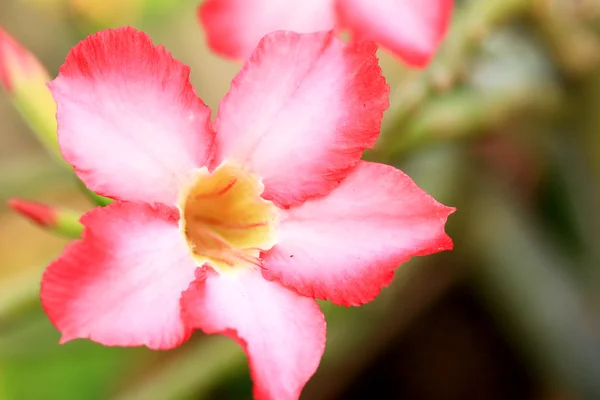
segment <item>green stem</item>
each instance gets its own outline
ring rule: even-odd
[[[58,234],[67,238],[76,239],[80,238],[82,234],[83,230],[83,225],[79,221],[81,214],[70,211],[61,210],[57,215],[57,225],[55,229],[52,229],[52,231]]]
[[[417,113],[407,122],[401,139],[396,139],[365,153],[365,159],[392,163],[400,156],[423,146],[428,143],[466,138],[483,131],[488,131],[495,126],[501,123],[515,113],[524,111],[551,114],[555,113],[559,110],[562,98],[559,89],[552,84],[543,86],[527,84],[519,87],[512,87],[501,90],[485,93],[472,88],[462,88],[452,92],[444,94],[432,99]]]
[[[81,180],[77,179],[77,184],[87,197],[94,203],[99,206],[105,206],[112,203],[113,201],[112,199],[99,195],[87,188],[83,182]]]
[[[450,32],[438,54],[428,69],[421,71],[411,71],[402,84],[391,93],[392,104],[388,113],[392,116],[386,120],[382,130],[382,134],[375,148],[376,153],[388,153],[388,148],[394,147],[397,140],[397,132],[402,131],[407,120],[427,103],[436,92],[448,90],[456,84],[463,75],[470,59],[470,55],[476,50],[484,39],[497,27],[530,11],[532,0],[489,0],[468,2],[462,9],[458,10]],[[389,160],[389,153],[384,159]]]

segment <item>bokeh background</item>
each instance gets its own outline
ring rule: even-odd
[[[437,199],[459,209],[449,220],[447,230],[455,242],[455,251],[412,260],[398,269],[395,280],[375,301],[360,308],[344,308],[321,302],[328,321],[327,349],[320,367],[303,392],[303,399],[418,399],[422,400],[515,399],[555,400],[600,399],[600,69],[600,2],[595,0],[457,0],[452,28],[441,50],[427,71],[411,71],[383,52],[380,59],[393,92],[378,147],[364,157],[398,166]],[[108,348],[81,340],[57,346],[59,336],[42,312],[38,297],[40,276],[46,264],[58,255],[67,241],[37,228],[6,209],[5,199],[17,196],[83,211],[93,206],[78,189],[72,175],[45,153],[4,94],[0,92],[0,399],[250,399],[251,386],[244,354],[230,339],[196,333],[189,342],[173,352],[152,352],[142,348]],[[0,0],[0,25],[34,52],[54,77],[69,48],[91,32],[107,26],[132,25],[143,29],[192,69],[192,81],[198,93],[214,111],[240,65],[213,56],[207,48],[195,15],[197,0]]]

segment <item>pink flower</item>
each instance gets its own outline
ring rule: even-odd
[[[452,12],[453,0],[206,0],[199,9],[199,17],[206,30],[209,44],[214,51],[222,55],[237,59],[244,59],[251,54],[261,38],[266,34],[279,30],[285,30],[307,33],[335,29],[339,31],[348,30],[355,39],[373,41],[392,52],[411,66],[422,67],[428,63],[445,35]]]
[[[340,305],[360,305],[373,299],[392,279],[396,266],[412,257],[452,248],[452,241],[444,232],[444,222],[453,209],[439,204],[398,169],[359,160],[364,149],[374,144],[388,100],[388,88],[378,66],[374,45],[346,44],[330,33],[301,34],[278,32],[266,36],[233,82],[212,124],[209,110],[196,95],[189,81],[189,70],[160,46],[154,46],[148,36],[131,28],[96,33],[73,48],[50,87],[58,106],[59,142],[64,156],[74,167],[78,175],[92,190],[117,200],[109,206],[95,209],[83,216],[84,238],[69,245],[44,274],[41,293],[43,306],[65,342],[77,338],[89,338],[105,345],[124,346],[145,345],[153,349],[169,349],[184,342],[194,329],[233,337],[248,353],[256,399],[295,399],[318,365],[325,345],[325,322],[315,298],[328,299]]]

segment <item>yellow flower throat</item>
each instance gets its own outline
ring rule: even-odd
[[[236,165],[224,163],[210,174],[205,167],[198,171],[195,181],[180,200],[180,209],[181,213],[180,228],[185,237],[192,254],[198,263],[207,263],[221,273],[254,265],[260,266],[260,252],[268,250],[276,243],[275,229],[277,221],[277,207],[271,202],[261,198],[264,187],[258,178]]]

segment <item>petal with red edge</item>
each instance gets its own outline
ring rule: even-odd
[[[237,59],[245,59],[252,53],[262,37],[269,33],[280,30],[287,30],[302,33],[306,33],[330,30],[334,28],[335,21],[333,0],[303,0],[299,1],[279,0],[207,0],[199,7],[199,18],[205,28],[209,45],[214,51],[226,56]]]
[[[57,77],[49,86],[58,106],[57,113],[59,142],[64,158],[75,167],[76,172],[89,188],[103,195],[124,200],[155,202],[174,204],[181,184],[191,169],[204,165],[209,155],[213,135],[209,127],[210,111],[196,95],[189,81],[189,68],[177,61],[161,46],[154,46],[147,35],[132,28],[102,31],[87,38],[71,50]]]
[[[182,302],[183,314],[190,324],[209,334],[220,333],[231,337],[239,343],[248,355],[252,378],[254,382],[254,395],[257,400],[287,400],[297,399],[304,385],[317,369],[324,350],[326,327],[323,314],[314,299],[301,296],[275,282],[267,282],[257,270],[247,269],[234,274],[219,274],[209,269],[197,269],[198,278],[183,295]]]
[[[372,40],[391,51],[410,65],[422,67],[426,65],[432,57],[446,33],[452,12],[453,0],[336,0],[336,10],[341,27],[350,29],[355,37],[364,40]]]
[[[359,305],[372,300],[379,294],[381,287],[388,285],[393,277],[395,268],[413,256],[425,255],[452,248],[452,241],[444,231],[445,219],[455,210],[439,203],[429,196],[401,171],[386,165],[362,162],[340,185],[326,197],[310,200],[300,206],[287,210],[278,229],[280,243],[264,255],[264,275],[267,279],[276,280],[304,295],[329,300],[340,305]]]
[[[106,207],[94,209],[82,217],[82,222],[85,227],[82,240],[71,243],[59,259],[50,265],[43,276],[41,292],[42,304],[51,321],[62,334],[61,343],[77,338],[87,338],[108,346],[133,346],[144,345],[154,349],[167,349],[181,344],[192,331],[181,318],[180,307],[181,294],[194,279],[195,264],[191,258],[184,240],[178,229],[178,211],[162,205],[153,206],[143,203],[128,203],[116,202]]]
[[[359,160],[365,148],[371,148],[379,133],[383,114],[388,105],[389,88],[384,79],[372,44],[345,43],[334,36],[333,31],[310,34],[298,34],[290,32],[276,32],[266,36],[233,82],[231,90],[221,103],[215,124],[217,135],[215,139],[216,163],[228,159],[246,166],[261,177],[265,186],[264,197],[282,206],[299,203],[311,197],[325,194],[332,190]]]

